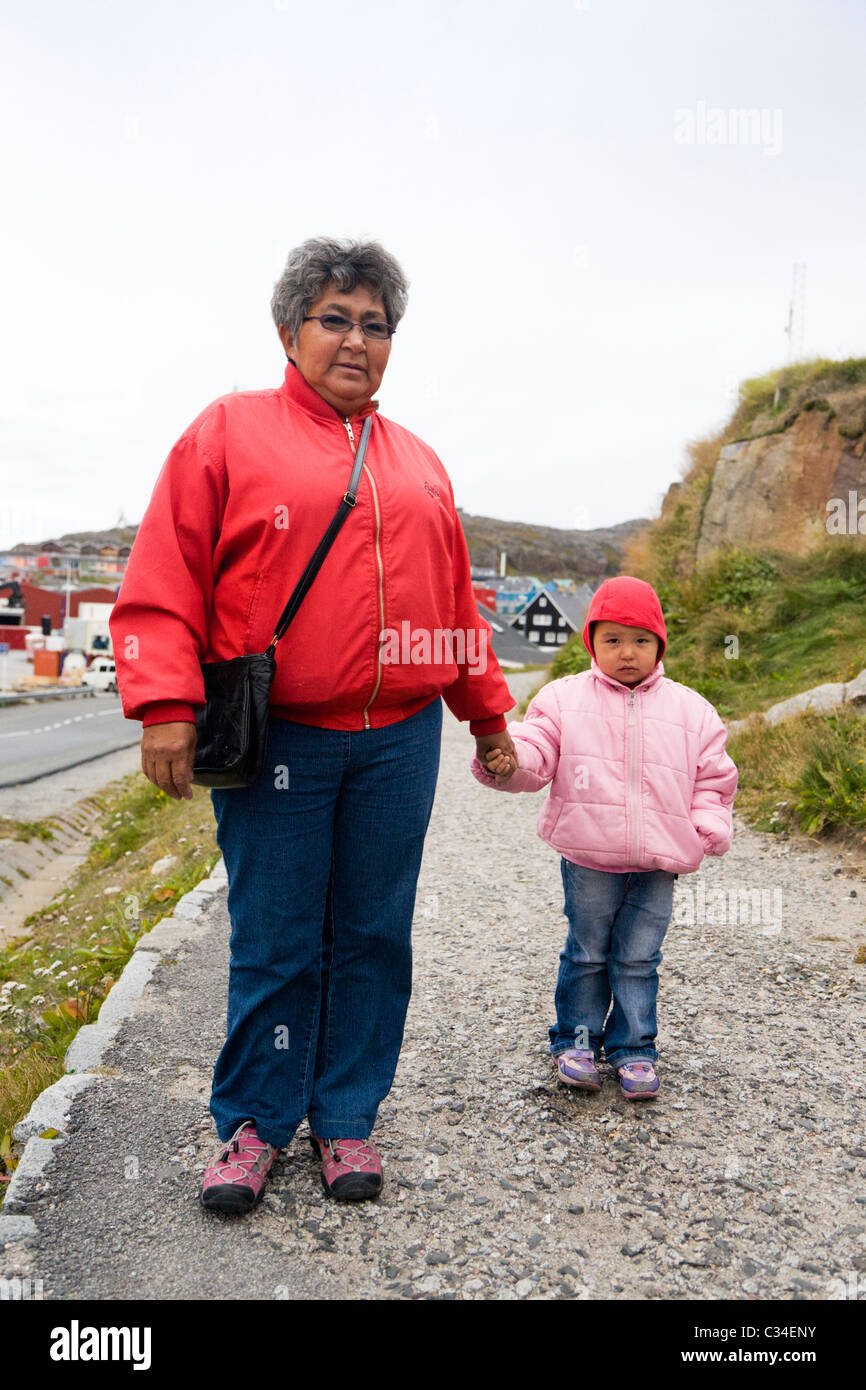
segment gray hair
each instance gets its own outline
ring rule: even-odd
[[[312,305],[332,282],[339,291],[350,292],[362,284],[382,298],[388,321],[396,327],[405,312],[408,298],[408,282],[400,265],[379,243],[318,237],[308,239],[290,252],[284,271],[275,286],[271,302],[271,314],[278,329],[286,325],[296,341],[303,320]]]

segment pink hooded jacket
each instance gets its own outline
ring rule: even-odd
[[[498,780],[474,757],[470,769],[481,783],[508,792],[534,791],[551,784],[538,818],[537,833],[565,858],[584,867],[618,873],[658,870],[683,873],[696,871],[705,855],[722,856],[732,843],[732,807],[738,780],[737,768],[725,751],[726,730],[715,708],[697,692],[665,677],[662,662],[634,689],[604,674],[593,658],[590,671],[551,681],[531,701],[523,721],[508,725],[518,753],[519,768],[508,779]],[[583,637],[591,652],[590,623],[605,618],[654,631],[665,641],[666,635],[655,592],[639,581],[623,577],[603,584],[592,601]],[[638,608],[623,605],[624,583],[649,591],[657,607],[657,619],[643,598]],[[617,585],[620,601],[615,608],[610,601],[610,588]]]

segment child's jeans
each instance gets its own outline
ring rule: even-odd
[[[614,1068],[640,1058],[656,1061],[656,1001],[658,986],[657,967],[663,957],[660,948],[672,915],[674,874],[666,871],[615,873],[585,868],[563,858],[561,865],[569,930],[562,953],[555,996],[556,1024],[549,1029],[550,1051],[554,1056],[571,1048],[591,1048],[597,1057],[603,1044],[606,1061]]]

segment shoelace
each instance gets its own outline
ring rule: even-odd
[[[329,1138],[324,1141],[334,1162],[346,1166],[354,1166],[349,1160],[360,1160],[357,1166],[362,1166],[367,1163],[375,1161],[375,1155],[371,1147],[365,1141],[341,1140],[335,1140]],[[350,1149],[346,1155],[341,1155],[338,1151],[337,1146],[342,1143],[359,1144],[358,1148]]]
[[[228,1161],[230,1149],[236,1156],[241,1154],[240,1137],[245,1129],[251,1125],[251,1121],[244,1121],[238,1128],[235,1133],[220,1152],[218,1161],[224,1163]],[[257,1135],[248,1135],[243,1152],[251,1158],[254,1164],[263,1152],[267,1152],[270,1147],[265,1141],[259,1139]],[[242,1166],[242,1162],[239,1158],[239,1166]]]

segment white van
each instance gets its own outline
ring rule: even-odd
[[[118,689],[114,659],[104,657],[95,659],[87,670],[83,673],[81,684],[102,690],[116,693]]]

